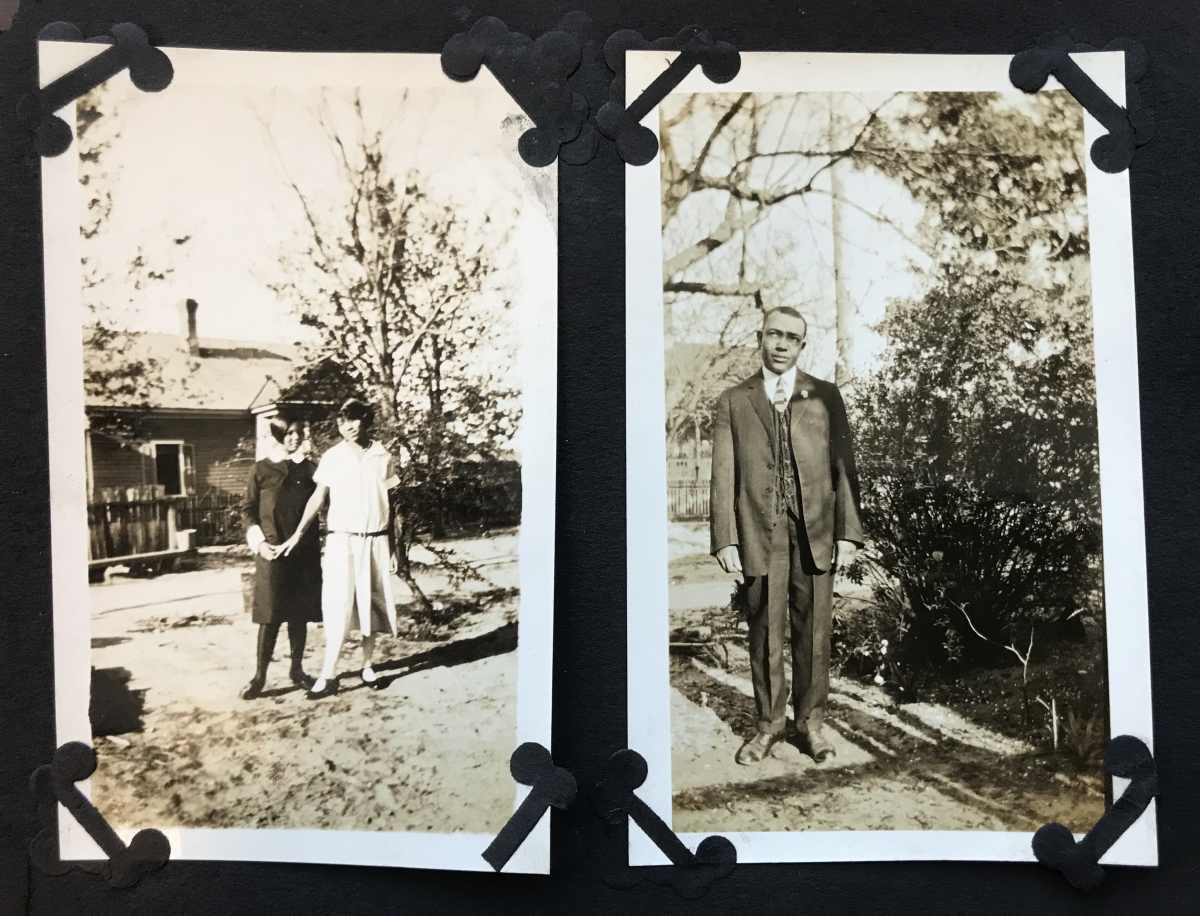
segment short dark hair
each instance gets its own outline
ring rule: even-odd
[[[300,419],[289,414],[281,411],[267,421],[271,435],[277,442],[282,443],[287,434],[287,430],[293,425],[302,424]]]
[[[801,313],[796,309],[790,306],[778,306],[764,311],[763,316],[763,324],[765,325],[767,319],[774,314],[783,314],[800,320],[804,327],[804,334],[806,337],[807,331],[807,321]]]
[[[364,430],[372,428],[375,418],[375,412],[371,406],[358,398],[349,398],[340,406],[338,413],[338,420],[361,420]]]

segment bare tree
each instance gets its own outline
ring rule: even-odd
[[[113,212],[117,172],[112,165],[112,148],[120,139],[120,121],[111,88],[101,85],[81,97],[76,104],[76,146],[79,159],[79,181],[86,200],[80,231],[82,242],[82,297],[86,317],[83,325],[85,394],[92,403],[118,409],[93,413],[89,418],[90,430],[126,444],[140,438],[140,421],[156,397],[164,392],[163,365],[140,346],[141,333],[118,326],[110,312],[120,300],[141,293],[174,272],[169,259],[161,251],[151,257],[142,243],[131,247],[125,260],[118,266],[98,261],[93,250]],[[172,251],[191,239],[186,235],[170,239]]]
[[[790,249],[795,243],[771,226],[771,214],[779,207],[811,196],[835,197],[834,166],[855,155],[872,129],[886,100],[846,105],[831,96],[818,106],[805,96],[744,93],[737,95],[693,95],[665,108],[662,121],[662,215],[664,230],[663,288],[670,335],[681,340],[708,340],[713,346],[689,349],[688,358],[674,360],[667,370],[677,377],[668,381],[668,433],[676,440],[705,436],[714,397],[745,366],[728,351],[752,346],[763,309],[779,304],[814,305],[809,295],[797,301],[795,260]],[[811,310],[815,333],[845,336],[843,312],[855,306],[839,288],[836,321],[829,324],[819,310]],[[835,239],[826,271],[837,287],[839,242]],[[833,216],[830,232],[840,231]]]
[[[663,288],[669,330],[731,347],[749,343],[761,310],[783,301],[798,305],[793,263],[798,245],[821,253],[830,309],[816,308],[810,337],[833,335],[837,351],[837,382],[851,382],[852,337],[858,305],[847,291],[841,264],[843,248],[858,245],[844,218],[848,212],[886,227],[914,251],[921,251],[935,263],[965,257],[977,260],[980,273],[999,268],[1017,272],[1029,283],[1029,262],[1052,263],[1055,277],[1077,270],[1071,258],[1087,246],[1082,162],[1072,141],[1078,106],[1062,93],[1048,93],[1023,108],[986,93],[901,93],[888,95],[743,93],[691,95],[664,103],[661,123],[662,213],[664,247]],[[844,175],[853,170],[874,172],[898,182],[926,212],[915,232],[844,191]],[[808,207],[801,221],[813,238],[791,238],[772,216],[784,208]],[[720,382],[719,362],[692,364],[693,381],[681,388],[705,390]],[[681,397],[672,402],[671,428],[688,428],[695,402]]]
[[[669,228],[690,196],[707,191],[716,192],[724,197],[724,210],[718,223],[706,227],[699,237],[664,254],[664,289],[669,292],[703,292],[710,295],[753,296],[763,286],[747,276],[749,250],[745,237],[768,216],[772,207],[809,193],[829,194],[818,186],[819,179],[838,162],[858,154],[891,98],[872,104],[861,102],[859,117],[845,117],[836,125],[825,119],[814,125],[813,118],[829,118],[828,114],[808,107],[802,94],[776,96],[747,93],[734,97],[717,95],[691,96],[674,112],[664,116],[662,125],[663,225]],[[727,245],[740,242],[742,249],[736,262],[736,275],[725,282],[705,282],[688,278],[689,272]],[[712,123],[706,137],[683,148],[673,132],[685,122],[706,120]]]
[[[336,126],[328,98],[316,115],[336,162],[339,184],[305,189],[287,177],[303,215],[307,238],[302,250],[281,259],[282,279],[272,287],[294,305],[303,324],[317,330],[318,345],[312,361],[333,360],[357,381],[380,413],[379,431],[388,443],[407,457],[402,472],[406,504],[398,514],[398,572],[423,608],[432,606],[413,577],[410,552],[423,522],[436,539],[444,535],[442,504],[456,464],[495,461],[511,442],[518,418],[516,395],[492,378],[479,354],[493,343],[510,303],[489,285],[497,266],[494,253],[503,247],[507,232],[487,213],[470,222],[459,206],[432,196],[419,172],[396,176],[387,157],[385,132],[369,127],[357,92],[348,102],[352,127]],[[427,543],[452,574],[468,577],[473,571]]]

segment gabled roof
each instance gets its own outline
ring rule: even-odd
[[[251,408],[255,412],[266,412],[285,406],[293,410],[300,408],[308,415],[325,415],[348,397],[361,395],[361,385],[333,358],[326,356],[305,365],[298,365],[290,381],[274,379],[266,386]]]
[[[257,404],[268,403],[292,382],[299,355],[297,345],[200,338],[197,355],[191,355],[186,339],[176,335],[139,333],[120,335],[119,344],[105,353],[85,349],[85,365],[94,370],[93,377],[119,372],[127,365],[132,372],[144,372],[144,381],[135,386],[136,390],[104,396],[90,385],[85,402],[88,409],[148,407],[161,410],[248,411]]]

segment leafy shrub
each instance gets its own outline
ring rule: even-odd
[[[900,658],[909,665],[935,671],[991,663],[1011,644],[1022,650],[1031,639],[1031,628],[1047,635],[1064,635],[1065,623],[1085,607],[1097,576],[1093,561],[1099,546],[1095,526],[1076,523],[1064,507],[1012,495],[994,495],[963,486],[926,487],[909,478],[894,477],[874,482],[869,516],[873,555],[864,559],[880,611],[898,621]]]
[[[1095,708],[1085,716],[1069,706],[1065,718],[1060,721],[1063,748],[1082,766],[1090,765],[1103,749],[1105,742],[1104,718]]]
[[[893,302],[878,329],[887,341],[879,372],[863,386],[853,405],[859,442],[864,522],[871,547],[858,572],[871,583],[881,613],[901,621],[895,654],[899,664],[933,673],[991,663],[1011,644],[1024,651],[1034,632],[1060,632],[1071,616],[1093,604],[1100,580],[1098,458],[1089,304],[1072,283],[1038,293],[997,271],[981,278],[974,267],[949,265],[923,300]]]
[[[892,691],[900,701],[909,702],[917,700],[927,680],[926,671],[911,667],[897,650],[904,646],[908,625],[908,616],[894,613],[890,607],[878,602],[851,607],[847,602],[839,601],[834,604],[831,633],[831,661],[834,669],[844,676],[862,679],[870,679]]]

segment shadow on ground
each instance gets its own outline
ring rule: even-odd
[[[120,667],[91,669],[91,697],[89,713],[93,736],[117,735],[128,732],[142,732],[146,690],[130,690],[129,685],[132,675],[128,669]]]
[[[376,672],[381,675],[382,686],[386,686],[399,678],[434,668],[449,667],[478,661],[493,656],[515,651],[517,647],[517,623],[509,623],[478,636],[465,638],[399,659],[385,662],[375,666]]]

